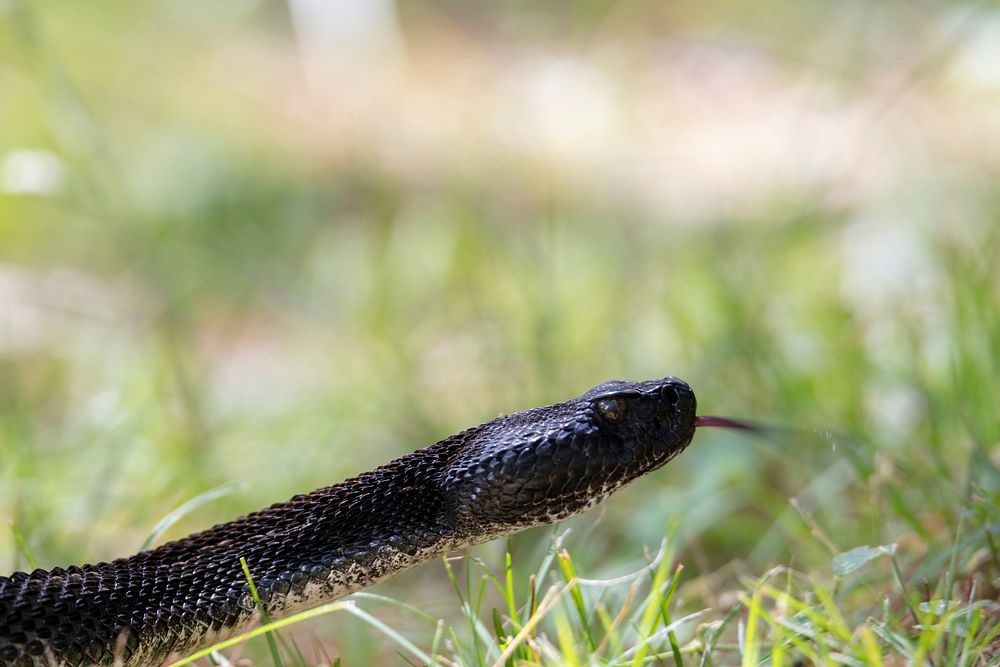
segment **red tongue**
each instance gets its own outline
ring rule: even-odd
[[[753,424],[721,417],[709,416],[696,416],[694,420],[695,427],[715,427],[735,429],[758,432],[761,428]]]

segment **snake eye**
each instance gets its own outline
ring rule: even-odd
[[[618,422],[625,418],[628,411],[628,404],[624,399],[616,397],[600,399],[596,405],[597,409],[604,418],[611,422]]]

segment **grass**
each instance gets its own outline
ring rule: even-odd
[[[297,47],[288,17],[273,7],[229,0],[209,15],[180,3],[135,2],[130,9],[17,0],[0,5],[0,160],[27,148],[44,151],[59,165],[59,186],[30,193],[0,192],[0,523],[0,571],[112,559],[359,472],[497,414],[563,399],[611,377],[681,376],[693,384],[703,413],[750,418],[787,428],[765,439],[705,430],[679,459],[566,526],[534,531],[420,568],[363,594],[252,631],[278,637],[215,648],[196,663],[524,665],[934,664],[978,666],[1000,662],[1000,468],[1000,281],[1000,210],[984,118],[995,118],[992,98],[967,78],[980,36],[954,5],[930,3],[918,15],[901,6],[767,5],[767,13],[718,1],[661,9],[647,2],[609,11],[585,2],[564,11],[476,7],[457,18],[438,5],[400,5],[408,62],[406,85],[371,63],[350,98],[371,105],[346,119],[337,115],[344,102],[299,81]],[[552,71],[600,102],[601,76],[572,79],[574,64],[611,79],[610,126],[558,143],[569,122],[539,139],[532,115],[553,100],[531,97],[550,51],[567,54]],[[698,165],[714,156],[718,136],[728,142],[708,181]],[[758,141],[761,135],[788,143],[776,157]]]
[[[467,555],[464,583],[447,558],[443,563],[468,626],[451,626],[415,607],[389,598],[365,593],[275,622],[266,622],[243,635],[208,648],[174,664],[178,667],[255,637],[270,634],[309,619],[336,612],[352,614],[403,651],[400,658],[416,665],[642,665],[647,663],[772,665],[811,664],[866,665],[903,664],[975,665],[996,663],[1000,633],[995,600],[978,597],[974,581],[957,597],[947,583],[928,593],[926,601],[911,593],[895,556],[895,546],[858,548],[833,558],[833,577],[804,573],[782,566],[744,583],[744,591],[726,615],[707,621],[711,607],[692,612],[670,621],[680,603],[675,599],[683,568],[675,563],[671,533],[647,567],[615,579],[593,580],[578,577],[571,556],[562,546],[566,534],[556,537],[551,552],[529,577],[527,591],[520,600],[509,551],[503,572],[496,572],[480,560]],[[420,623],[432,638],[429,654],[360,606],[395,605]],[[310,665],[293,642],[282,641],[283,654],[271,638],[272,664]],[[858,583],[857,578],[878,559],[889,559],[892,565]],[[854,601],[860,583],[873,608],[859,609]],[[500,606],[483,603],[490,591]],[[960,548],[956,542],[951,563],[957,563]]]

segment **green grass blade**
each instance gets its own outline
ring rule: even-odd
[[[517,608],[515,594],[513,568],[511,555],[508,548],[505,552],[505,584],[502,593],[507,606],[509,617],[513,625],[513,631],[516,633],[522,625]]]
[[[197,495],[179,506],[160,519],[140,547],[139,551],[146,551],[155,543],[157,539],[171,527],[185,516],[206,504],[212,501],[232,493],[241,487],[241,483],[228,483],[208,490]]]
[[[350,598],[356,600],[370,600],[387,604],[403,609],[426,621],[432,626],[436,626],[440,620],[415,606],[395,598],[365,591],[359,591],[351,594]]]
[[[596,648],[596,644],[592,635],[586,606],[579,586],[574,585],[569,594],[578,617],[579,627],[586,640],[588,652],[593,653]],[[576,581],[576,571],[568,552],[564,549],[557,554],[558,565],[566,585]]]
[[[30,569],[33,570],[39,567],[38,562],[20,529],[16,522],[12,520],[10,523],[10,530],[20,552],[24,557]]]
[[[262,601],[259,596],[247,563],[244,557],[240,557],[240,562],[245,578],[249,586],[251,594],[262,620],[264,625],[270,624],[270,620]],[[275,667],[282,667],[282,663],[275,639],[274,633],[269,632],[265,634]]]
[[[439,648],[441,639],[443,636],[445,624],[443,620],[439,619],[436,624],[435,630],[431,644],[431,660],[430,664],[435,665],[439,664],[436,659],[439,654]]]
[[[198,651],[178,661],[171,663],[167,667],[181,667],[195,662],[216,652],[221,651],[254,638],[295,624],[306,620],[324,615],[337,611],[347,610],[355,604],[350,601],[336,601],[294,615],[286,618],[256,627],[251,630]]]
[[[683,568],[683,564],[678,564],[676,568],[668,590],[661,603],[661,616],[666,627],[670,627],[672,624],[671,615],[669,609],[678,585]],[[683,667],[683,661],[681,655],[680,647],[675,633],[671,630],[668,634],[668,638],[670,643],[675,663],[675,667]]]
[[[431,664],[434,662],[431,657],[421,650],[409,640],[398,632],[374,616],[354,605],[343,607],[345,611],[363,620],[380,631],[386,636],[390,638],[424,664]]]
[[[744,640],[743,645],[742,667],[756,667],[759,661],[760,647],[759,649],[758,624],[760,622],[761,610],[761,592],[758,588],[752,595],[748,609],[748,614]]]
[[[492,667],[502,667],[514,652],[558,602],[571,586],[567,585],[560,588],[554,586],[548,590],[539,603],[536,611],[526,621],[524,626],[498,658],[492,663]]]

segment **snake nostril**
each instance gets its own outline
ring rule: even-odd
[[[661,391],[661,397],[670,404],[674,405],[678,402],[679,398],[676,389],[672,386],[665,386]]]

